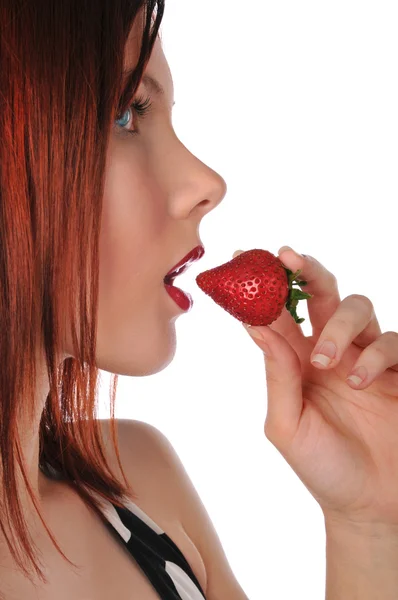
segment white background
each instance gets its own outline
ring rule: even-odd
[[[236,577],[250,600],[323,599],[326,570],[324,520],[318,504],[263,433],[267,408],[266,385],[262,354],[241,325],[196,287],[196,274],[230,260],[235,249],[263,248],[276,254],[281,245],[290,245],[299,252],[314,256],[337,276],[342,299],[352,293],[364,294],[373,301],[382,330],[397,330],[397,270],[398,58],[398,15],[396,1],[300,1],[166,0],[166,11],[161,32],[175,87],[174,127],[181,140],[197,157],[223,175],[229,187],[225,200],[201,222],[200,234],[207,251],[204,258],[179,279],[178,286],[192,293],[195,303],[192,311],[177,318],[178,349],[173,363],[161,373],[146,378],[120,377],[115,416],[152,423],[168,437],[180,457],[212,519]],[[101,419],[109,416],[108,374],[103,372]],[[300,302],[299,315],[307,318],[303,326],[307,336],[311,332],[305,303]]]

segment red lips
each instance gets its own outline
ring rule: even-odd
[[[201,259],[205,253],[205,249],[201,244],[192,250],[167,273],[165,279],[169,280],[172,279],[186,271],[191,265]]]

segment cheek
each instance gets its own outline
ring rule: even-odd
[[[129,161],[114,161],[107,173],[104,196],[99,249],[99,290],[97,348],[98,367],[108,371],[128,375],[159,372],[171,359],[175,348],[175,333],[170,317],[170,304],[163,285],[163,271],[168,258],[165,254],[167,214],[159,189],[155,189],[152,175],[131,157]]]
[[[153,173],[149,171],[139,157],[133,156],[129,147],[125,146],[118,156],[117,152],[111,153],[107,168],[99,245],[99,291],[96,364],[101,369],[107,372],[130,376],[146,376],[160,372],[172,361],[176,351],[175,308],[164,289],[163,278],[170,255],[170,225],[166,201]],[[70,331],[66,336],[65,357],[73,355]]]
[[[139,158],[124,152],[123,157],[116,157],[107,173],[105,185],[100,241],[100,279],[104,285],[104,290],[113,291],[119,296],[122,285],[126,292],[135,286],[129,286],[129,282],[140,282],[151,268],[156,257],[156,242],[161,234],[163,217],[157,199],[159,195],[154,188],[151,174]]]

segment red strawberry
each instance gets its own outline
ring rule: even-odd
[[[296,279],[301,272],[300,270],[294,274],[284,266],[280,259],[269,252],[261,249],[254,249],[242,253],[227,263],[199,274],[196,279],[198,286],[218,304],[238,320],[254,326],[262,326],[270,324],[280,317],[285,305],[298,325],[306,319],[297,317],[296,308],[299,300],[313,297],[292,286],[296,284],[304,287],[307,282]]]

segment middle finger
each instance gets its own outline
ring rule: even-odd
[[[367,297],[358,295],[353,295],[344,299],[340,304],[338,308],[323,330],[311,356],[311,361],[317,367],[334,367],[341,359],[345,352],[352,343],[356,343],[358,346],[365,347],[374,342],[381,334],[380,326],[376,317],[372,303]],[[331,343],[335,348],[335,354],[333,355]],[[329,348],[329,351],[324,354],[325,348]],[[328,341],[327,347],[323,344]]]

